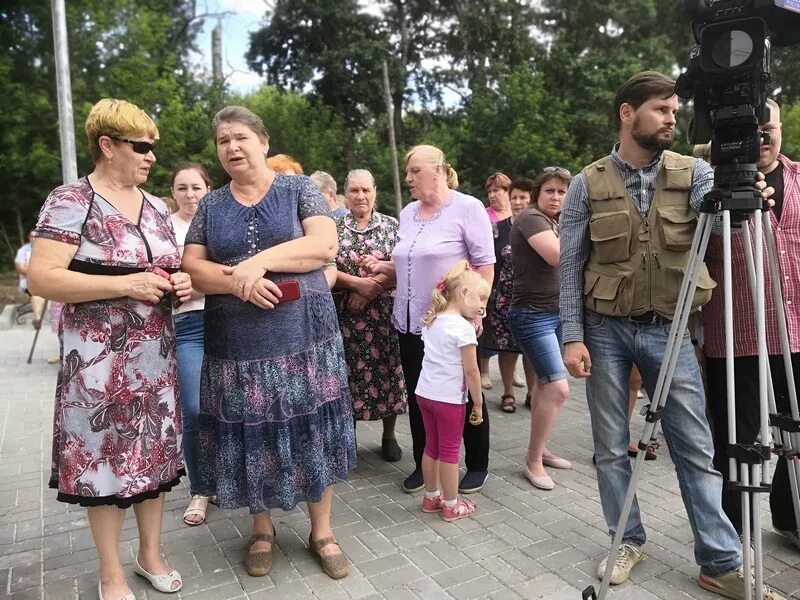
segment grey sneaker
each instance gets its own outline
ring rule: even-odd
[[[700,587],[725,597],[737,600],[744,600],[745,596],[744,572],[741,566],[739,570],[717,577],[711,577],[701,573],[698,580]],[[786,600],[785,597],[765,586],[763,596],[760,600]]]
[[[644,559],[644,555],[643,551],[640,547],[633,544],[623,543],[620,547],[613,567],[610,584],[617,585],[624,583],[629,579],[632,568]],[[598,578],[602,579],[605,573],[610,554],[599,563],[597,572]]]
[[[784,530],[773,528],[776,533],[783,537],[787,540],[794,544],[800,550],[800,536],[797,529],[789,530]]]

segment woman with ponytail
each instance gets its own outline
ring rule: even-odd
[[[416,469],[403,483],[403,490],[410,493],[423,489],[422,461],[425,444],[425,425],[414,394],[418,382],[423,361],[422,319],[429,306],[433,290],[454,264],[464,259],[475,266],[477,273],[490,285],[494,275],[495,251],[491,222],[480,199],[457,192],[458,177],[440,149],[426,144],[411,149],[405,156],[406,182],[414,200],[405,207],[399,217],[399,230],[391,261],[379,261],[372,257],[364,258],[364,266],[374,273],[384,273],[396,278],[396,294],[394,304],[393,323],[399,334],[401,361],[409,397],[409,415]],[[488,474],[489,436],[488,414],[484,414],[481,425],[473,426],[465,419],[464,428],[465,460],[468,471],[458,486],[461,493],[480,491]],[[476,317],[472,322],[478,334],[482,328],[482,317]],[[471,394],[464,413],[469,414],[473,408]]]

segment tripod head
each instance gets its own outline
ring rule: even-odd
[[[754,187],[761,144],[765,141],[758,127],[769,120],[769,108],[766,103],[771,82],[770,63],[771,44],[782,46],[800,42],[800,5],[792,0],[686,0],[685,7],[690,18],[695,44],[691,51],[689,66],[677,81],[676,92],[683,99],[694,99],[694,116],[690,130],[690,141],[696,144],[711,141],[711,160],[715,167],[714,190],[707,198],[708,211],[730,210],[734,220],[740,220],[753,211],[765,208],[760,192]]]

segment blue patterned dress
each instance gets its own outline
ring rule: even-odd
[[[230,295],[206,295],[205,318],[205,356],[202,369],[199,423],[199,494],[216,495],[222,509],[248,506],[252,515],[274,508],[290,510],[301,501],[318,502],[327,486],[347,478],[348,470],[355,466],[356,452],[352,410],[343,348],[334,305],[322,268],[308,273],[268,273],[272,281],[298,280],[301,298],[266,310]],[[302,219],[330,213],[326,203],[308,177],[277,175],[267,195],[252,208],[235,201],[228,185],[205,195],[186,237],[186,244],[204,244],[211,261],[232,266],[263,250],[303,236]]]

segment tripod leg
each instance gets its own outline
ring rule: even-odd
[[[687,326],[696,287],[696,281],[711,233],[712,223],[709,214],[704,213],[699,216],[698,225],[689,254],[689,260],[681,286],[673,322],[668,336],[663,359],[651,405],[657,407],[649,412],[644,431],[639,443],[640,450],[646,449],[648,441],[654,441],[656,425],[667,399],[670,384],[680,352],[680,344]],[[637,456],[613,539],[612,546],[598,597],[604,600],[608,591],[615,561],[620,548],[640,477],[646,452],[641,450]]]

